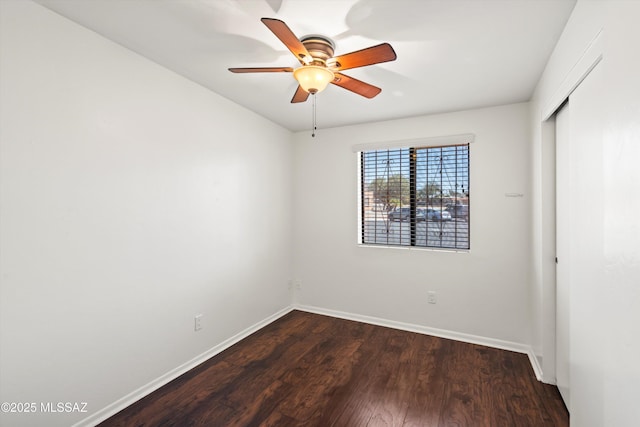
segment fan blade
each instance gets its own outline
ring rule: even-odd
[[[335,73],[335,79],[331,83],[370,99],[378,95],[382,90],[377,87],[340,73]]]
[[[339,56],[330,60],[330,65],[335,59],[335,66],[331,67],[337,70],[344,70],[391,61],[395,60],[397,58],[396,53],[388,42],[364,49]]]
[[[296,57],[303,64],[307,64],[314,60],[313,59],[305,47],[285,23],[281,20],[269,18],[262,18],[261,20]]]
[[[304,102],[308,99],[309,95],[310,94],[300,87],[299,85],[291,101],[291,103],[299,103]]]
[[[288,67],[257,67],[255,68],[229,68],[228,70],[234,73],[243,73],[276,72],[292,72],[294,68]]]

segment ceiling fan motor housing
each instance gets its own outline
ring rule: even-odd
[[[320,35],[308,35],[301,38],[300,40],[310,54],[313,58],[313,62],[308,65],[326,65],[327,61],[334,56],[335,43],[327,37]]]

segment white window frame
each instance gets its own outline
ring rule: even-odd
[[[358,220],[357,227],[357,244],[362,247],[405,249],[414,250],[446,251],[461,252],[469,252],[471,247],[471,232],[469,223],[470,213],[467,219],[468,237],[468,248],[417,245],[368,243],[363,242],[363,208],[362,203],[363,197],[362,190],[362,165],[361,161],[363,152],[382,150],[388,150],[407,149],[414,148],[418,149],[431,148],[469,144],[469,152],[471,152],[471,145],[475,139],[475,134],[461,134],[455,135],[429,137],[416,139],[395,141],[384,141],[352,145],[352,151],[356,154],[357,162],[357,216]],[[471,175],[468,178],[468,185],[470,185]]]

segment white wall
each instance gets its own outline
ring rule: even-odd
[[[530,339],[529,308],[530,249],[529,146],[529,116],[528,103],[331,129],[320,129],[314,139],[306,131],[295,134],[295,250],[294,259],[295,277],[302,285],[297,297],[300,304],[506,341],[528,344]],[[472,132],[476,137],[470,148],[471,249],[468,253],[364,247],[358,247],[357,155],[352,152],[352,146],[357,144],[459,134]],[[438,301],[436,305],[427,304],[427,291],[437,291]],[[504,193],[524,193],[523,198],[507,198]]]
[[[605,297],[602,306],[595,306],[592,310],[602,310],[601,317],[605,320],[606,340],[603,344],[605,359],[603,368],[605,375],[603,390],[604,425],[619,426],[635,426],[640,418],[640,406],[638,402],[638,391],[640,387],[640,275],[640,224],[637,219],[640,207],[640,126],[640,53],[640,2],[629,1],[609,6],[605,33],[606,111],[603,147],[604,195],[604,222],[603,226],[604,244],[604,284],[593,284],[598,291],[604,290]]]
[[[534,309],[535,341],[539,344],[543,358],[547,359],[554,350],[549,344],[550,328],[548,314],[552,308],[548,299],[553,284],[544,279],[549,260],[544,258],[550,242],[545,241],[542,225],[549,220],[546,208],[553,196],[543,184],[550,165],[544,156],[547,140],[541,131],[544,108],[570,77],[601,29],[603,38],[601,70],[606,94],[601,100],[604,128],[600,153],[602,168],[598,170],[603,189],[595,197],[603,201],[603,217],[600,223],[593,223],[593,235],[602,237],[598,260],[590,260],[601,270],[571,289],[572,304],[580,302],[578,315],[590,318],[583,322],[572,316],[571,341],[582,349],[591,347],[593,351],[581,351],[576,365],[572,366],[571,386],[590,383],[571,398],[572,424],[580,427],[597,426],[635,426],[640,418],[640,408],[637,404],[637,391],[640,384],[640,310],[640,246],[640,228],[637,221],[637,213],[640,208],[640,169],[636,166],[640,153],[640,82],[637,77],[640,73],[640,28],[636,25],[640,12],[640,3],[635,1],[619,1],[597,2],[579,0],[539,85],[532,103],[533,127],[534,224]],[[594,318],[601,322],[596,333],[591,327]]]
[[[1,303],[0,402],[87,402],[88,414],[1,414],[1,425],[69,425],[97,411],[291,304],[287,284],[291,270],[291,133],[177,75],[29,1],[2,1],[0,28],[0,124],[1,134],[0,233]],[[202,331],[195,333],[193,324],[196,313],[204,314]]]

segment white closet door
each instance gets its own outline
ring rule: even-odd
[[[571,189],[571,204],[568,208],[571,222],[570,251],[570,308],[570,404],[574,411],[572,426],[597,427],[604,425],[603,382],[604,351],[607,341],[606,320],[602,316],[608,287],[603,278],[604,266],[604,201],[603,144],[604,122],[603,106],[606,98],[603,70],[606,64],[600,63],[570,95],[570,104]]]
[[[571,160],[569,121],[569,105],[567,102],[556,115],[556,254],[557,258],[556,273],[556,382],[566,406],[570,410],[569,373],[569,310],[570,302],[569,297],[570,271],[568,267],[571,229],[570,213],[571,185],[569,172]]]
[[[571,425],[590,427],[602,427],[604,410],[601,397],[602,383],[603,349],[607,342],[602,315],[603,296],[607,291],[602,275],[604,242],[603,235],[604,213],[603,180],[603,99],[605,95],[602,70],[603,66],[598,64],[572,93],[567,104],[556,115],[556,246],[558,263],[556,273],[556,376],[558,387],[572,416]]]

